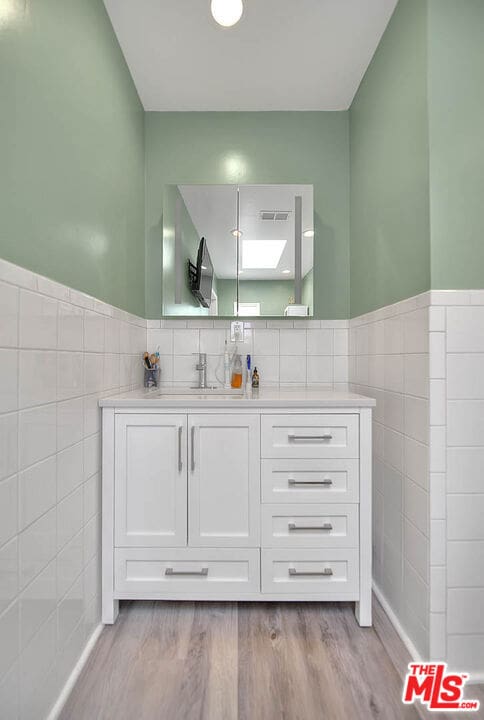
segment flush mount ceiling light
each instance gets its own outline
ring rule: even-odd
[[[242,251],[243,269],[275,269],[278,265],[286,244],[286,240],[271,240],[263,241],[258,240],[254,241],[244,241]]]
[[[288,269],[284,269],[283,271],[282,269],[282,274],[289,274],[290,272],[290,270]]]
[[[230,27],[236,24],[241,18],[243,11],[243,4],[242,0],[211,0],[211,13],[218,24],[225,27]]]
[[[235,237],[241,237],[243,233],[242,231],[237,229],[233,229],[231,232],[231,234]]]
[[[309,238],[315,237],[314,236],[314,230],[310,229],[303,231],[303,236]]]

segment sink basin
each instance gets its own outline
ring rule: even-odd
[[[162,389],[156,393],[156,397],[168,397],[174,399],[183,399],[195,396],[200,397],[219,397],[223,396],[231,398],[243,398],[244,396],[242,389],[226,389],[222,387],[194,388],[182,388],[168,387]]]
[[[156,396],[161,399],[172,400],[181,400],[189,402],[190,400],[197,399],[197,400],[204,399],[208,400],[212,399],[225,400],[244,399],[245,395],[239,394],[208,393],[202,394],[198,393],[160,393]]]

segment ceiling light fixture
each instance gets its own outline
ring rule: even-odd
[[[236,24],[241,18],[243,11],[243,4],[242,0],[211,0],[211,12],[217,23],[224,27],[230,27]]]
[[[303,234],[304,237],[310,238],[314,237],[314,230],[310,229],[307,230],[303,232]]]
[[[290,270],[288,269],[284,269],[283,271],[282,269],[282,274],[289,274],[290,272]]]
[[[231,234],[235,237],[240,237],[244,234],[243,233],[241,230],[237,229],[233,229],[231,232]]]

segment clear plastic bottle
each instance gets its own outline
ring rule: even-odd
[[[235,389],[242,387],[243,373],[241,357],[238,353],[234,360],[232,371],[231,387]]]

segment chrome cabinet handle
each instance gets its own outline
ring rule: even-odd
[[[165,575],[168,576],[208,576],[209,567],[203,567],[200,571],[192,570],[185,570],[187,571],[179,570],[175,570],[171,567],[167,567],[165,570]]]
[[[288,439],[293,441],[304,440],[330,440],[334,437],[330,434],[316,435],[304,435],[288,434]]]
[[[181,472],[183,468],[182,449],[182,437],[183,427],[179,425],[178,432],[178,468],[179,472]]]
[[[328,478],[321,480],[296,480],[292,478],[288,478],[288,484],[292,486],[303,485],[320,485],[329,486],[333,484],[332,480]]]
[[[288,528],[290,531],[313,530],[330,531],[333,529],[333,525],[330,523],[325,523],[319,526],[298,526],[293,522],[288,523]]]
[[[195,469],[195,426],[191,426],[191,467],[192,473]]]
[[[289,568],[288,572],[290,576],[333,576],[333,570],[330,568],[325,568],[321,571],[298,571],[294,568]]]

